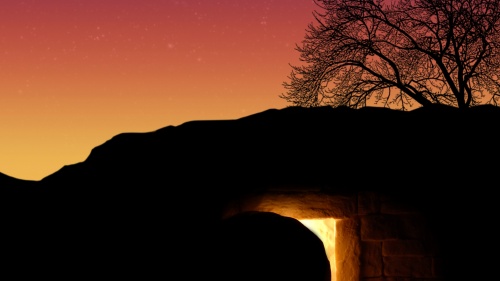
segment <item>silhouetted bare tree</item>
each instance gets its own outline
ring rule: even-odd
[[[357,108],[369,105],[375,105],[404,110],[413,107],[443,104],[463,108],[481,104],[499,104],[500,98],[500,0],[314,0],[320,9],[314,12],[315,22],[309,24],[301,47],[297,45],[303,65],[293,66],[288,82],[283,83],[287,92],[279,96],[295,105],[306,106],[330,105]]]

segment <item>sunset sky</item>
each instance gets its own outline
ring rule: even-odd
[[[299,64],[299,54],[294,48],[304,37],[307,24],[313,21],[312,12],[317,8],[311,0],[258,0],[246,1],[224,0],[216,1],[176,0],[1,0],[0,12],[0,172],[20,179],[39,180],[66,165],[84,161],[92,149],[122,132],[147,132],[193,120],[236,119],[272,108],[283,108],[289,105],[278,96],[284,92],[283,84],[291,70],[289,64]]]

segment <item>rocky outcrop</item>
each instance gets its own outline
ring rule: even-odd
[[[437,278],[429,268],[439,262],[420,254],[419,242],[411,241],[421,228],[401,218],[407,215],[396,212],[401,206],[409,208],[426,222],[440,243],[445,264],[476,269],[479,263],[474,259],[463,262],[457,255],[483,256],[494,237],[491,226],[497,213],[494,180],[499,170],[495,164],[500,152],[495,146],[500,109],[488,105],[465,110],[443,107],[424,108],[406,112],[377,108],[350,109],[325,107],[272,109],[235,120],[193,121],[177,126],[169,126],[153,132],[120,134],[94,149],[85,161],[67,166],[24,189],[17,188],[20,181],[0,178],[2,197],[2,215],[7,237],[16,242],[9,253],[20,253],[18,246],[31,253],[55,252],[59,258],[54,262],[78,272],[96,273],[103,269],[124,276],[141,276],[146,272],[161,274],[161,264],[176,273],[183,274],[180,265],[196,263],[195,253],[201,249],[196,241],[230,210],[234,213],[257,206],[273,207],[275,203],[262,198],[262,194],[271,194],[317,214],[340,214],[353,229],[359,228],[358,235],[363,241],[356,246],[369,252],[359,254],[359,265],[352,261],[346,266],[361,267],[360,277],[376,280],[380,278]],[[473,242],[469,247],[461,248],[463,236]],[[322,198],[341,203],[331,209]],[[398,260],[407,259],[407,267],[396,266]],[[290,193],[307,194],[302,197],[287,197]],[[358,200],[337,200],[337,195]],[[369,258],[372,254],[381,257],[375,261]]]
[[[208,262],[209,266],[208,270],[210,279],[223,281],[236,280],[253,280],[272,281],[283,280],[292,281],[296,280],[331,281],[331,274],[330,265],[322,242],[315,234],[294,218],[283,216],[270,212],[258,212],[243,212],[222,220],[208,237],[212,237],[210,253],[215,253]]]

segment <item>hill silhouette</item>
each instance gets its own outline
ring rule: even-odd
[[[496,187],[498,149],[494,148],[500,116],[500,107],[480,106],[464,110],[438,106],[405,112],[379,108],[354,109],[325,107],[272,109],[234,120],[204,120],[187,122],[178,126],[169,126],[148,133],[123,133],[94,148],[85,161],[67,166],[39,181],[22,181],[0,174],[2,218],[9,230],[6,240],[23,241],[11,250],[18,254],[20,248],[40,253],[40,260],[48,252],[67,258],[57,259],[57,263],[68,270],[81,272],[87,266],[93,268],[88,274],[105,268],[106,272],[122,271],[124,275],[144,278],[147,272],[158,274],[153,268],[170,265],[175,272],[177,264],[191,264],[199,235],[220,217],[224,203],[247,193],[262,192],[271,187],[324,189],[333,192],[375,191],[403,197],[418,205],[442,234],[453,256],[456,240],[449,233],[465,220],[481,223],[489,221],[488,214],[495,214],[493,197],[487,195]],[[486,238],[493,234],[468,230],[468,237]],[[91,255],[92,261],[82,258]]]
[[[27,188],[34,187],[36,182],[36,181],[18,179],[7,175],[2,173],[0,173],[0,186],[2,189],[1,193],[2,192],[24,192]]]

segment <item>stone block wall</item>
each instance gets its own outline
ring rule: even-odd
[[[250,195],[229,203],[226,216],[245,211],[267,211],[274,212],[299,219],[324,218],[336,218],[336,239],[335,243],[336,271],[336,281],[440,281],[444,280],[439,246],[428,224],[427,217],[416,207],[393,197],[374,192],[357,192],[341,195],[323,190],[305,190],[295,189],[294,191],[278,190],[271,190],[267,193]]]
[[[426,217],[413,206],[404,204],[382,195],[371,192],[359,192],[358,197],[358,215],[360,223],[360,246],[361,250],[360,263],[360,280],[367,281],[437,281],[443,280],[439,247],[433,234],[430,230]]]

